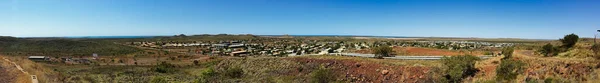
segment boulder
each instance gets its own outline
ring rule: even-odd
[[[381,71],[382,75],[387,75],[389,72],[389,70],[385,70]]]

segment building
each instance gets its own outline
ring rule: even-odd
[[[30,56],[27,58],[33,61],[46,61],[50,59],[50,57],[42,56]]]
[[[246,51],[236,51],[231,53],[230,52],[231,56],[245,56],[249,53]]]

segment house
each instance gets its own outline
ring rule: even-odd
[[[230,53],[232,57],[233,56],[240,56],[247,55],[248,52],[246,51],[237,51]]]
[[[30,56],[27,58],[33,61],[46,61],[50,59],[50,57],[44,56]]]
[[[240,48],[246,46],[243,44],[233,44],[228,46],[230,48]]]

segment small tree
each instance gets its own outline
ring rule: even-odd
[[[512,57],[514,51],[514,47],[506,47],[502,49],[502,53],[505,57],[502,59],[507,59]]]
[[[564,47],[569,48],[573,47],[577,42],[579,38],[578,35],[571,33],[573,34],[565,35],[563,39],[560,39],[560,40],[563,44]]]
[[[372,49],[372,50],[375,55],[376,58],[390,57],[392,56],[392,52],[393,52],[392,48],[388,46],[380,46],[378,47]]]
[[[548,57],[549,56],[553,56],[557,54],[556,50],[557,52],[557,50],[554,46],[550,44],[545,44],[547,45],[544,45],[540,51],[541,53]]]
[[[475,68],[475,63],[480,59],[477,57],[469,55],[464,55],[466,56],[460,56],[446,57],[442,58],[442,62],[443,62],[446,68],[445,73],[448,75],[445,75],[445,78],[451,83],[456,83],[461,82],[463,78],[471,76],[474,76],[479,70]]]
[[[496,80],[501,81],[507,81],[509,82],[515,79],[519,74],[523,72],[523,66],[526,64],[521,61],[513,59],[503,59],[505,60],[501,60],[501,62],[499,66],[497,68],[496,73]]]

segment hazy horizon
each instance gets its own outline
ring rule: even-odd
[[[9,18],[0,20],[0,36],[29,37],[56,37],[79,36],[166,36],[180,34],[219,34],[223,33],[232,34],[281,35],[285,34],[296,35],[343,35],[376,36],[432,37],[518,38],[531,39],[557,39],[573,32],[581,37],[593,38],[600,26],[600,1],[596,0],[465,0],[384,0],[380,1],[366,0],[255,0],[251,1],[243,0],[62,0],[56,1],[34,0],[2,0],[0,4],[0,18]]]

